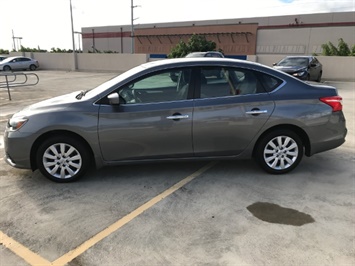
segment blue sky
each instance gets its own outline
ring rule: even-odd
[[[135,24],[155,23],[164,22],[206,20],[286,15],[348,11],[355,11],[355,0],[249,0],[245,1],[227,0],[134,0],[134,12]],[[22,37],[21,44],[26,47],[34,48],[38,47],[49,50],[53,47],[68,49],[72,48],[69,0],[1,0],[0,47],[2,49],[12,49],[12,29],[16,37]],[[131,25],[131,0],[71,0],[73,7],[74,31],[81,31],[82,27],[117,25]]]

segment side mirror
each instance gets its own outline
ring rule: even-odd
[[[119,105],[120,103],[120,98],[118,93],[116,92],[114,93],[112,93],[107,96],[108,100],[109,100],[109,104],[114,105]]]

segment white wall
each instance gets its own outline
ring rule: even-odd
[[[76,69],[82,71],[115,71],[122,72],[141,64],[149,61],[149,55],[145,54],[112,54],[90,53],[81,53],[75,55],[77,63]],[[52,70],[74,70],[74,55],[71,53],[33,53],[11,52],[11,56],[22,55],[31,57],[39,61],[40,67],[41,69]]]
[[[83,53],[81,54],[77,54],[77,70],[82,71],[106,71],[123,72],[133,67],[149,61],[149,54],[99,54]],[[316,56],[323,65],[323,80],[342,80],[346,81],[350,80],[355,81],[355,57]],[[29,56],[39,61],[40,67],[41,69],[50,70],[73,70],[73,54],[61,53],[11,53],[11,56],[18,55],[22,55]],[[258,54],[257,56],[253,55],[246,58],[250,61],[254,61],[269,66],[281,60],[285,55],[283,54]]]
[[[84,53],[82,54],[78,54],[77,66],[79,70],[98,71],[116,71],[123,72],[136,66],[149,61],[149,55],[145,54],[88,54]]]

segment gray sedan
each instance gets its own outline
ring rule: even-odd
[[[300,162],[304,154],[309,156],[338,147],[344,143],[347,132],[345,118],[342,111],[342,100],[335,87],[309,84],[280,71],[255,63],[233,59],[182,58],[161,60],[140,65],[118,76],[91,90],[72,93],[37,103],[15,114],[9,119],[5,133],[6,162],[17,168],[39,169],[44,176],[56,182],[67,182],[77,180],[94,164],[97,168],[109,165],[178,160],[200,160],[254,158],[267,173],[282,174],[293,170]],[[221,76],[217,77],[209,75],[211,70],[220,72]],[[171,72],[177,73],[178,79],[174,82],[170,77]]]
[[[0,62],[0,70],[6,71],[19,70],[25,70],[29,69],[32,71],[36,70],[39,66],[39,62],[36,60],[28,57],[20,56],[13,56],[15,57],[10,57],[6,58]]]

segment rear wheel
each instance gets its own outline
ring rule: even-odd
[[[295,168],[300,162],[303,156],[303,147],[302,142],[300,138],[297,134],[292,131],[288,130],[279,129],[271,132],[264,136],[259,143],[256,150],[255,157],[256,160],[265,171],[272,174],[283,174],[289,172]]]
[[[84,175],[88,168],[90,163],[90,158],[88,150],[84,144],[78,139],[66,136],[55,136],[45,140],[40,146],[38,150],[36,159],[39,170],[44,176],[53,181],[58,182],[71,182],[76,180],[83,175]]]
[[[29,69],[32,71],[36,70],[37,67],[36,66],[32,64],[33,65],[30,65]]]

